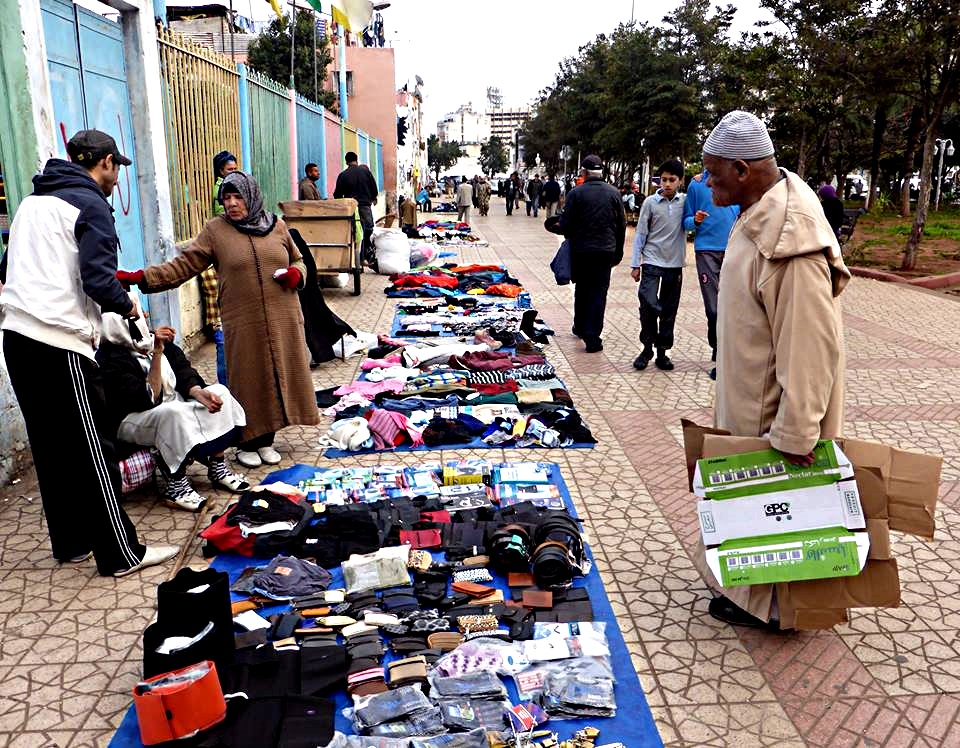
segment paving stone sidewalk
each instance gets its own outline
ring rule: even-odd
[[[490,217],[473,219],[491,246],[462,248],[462,262],[503,261],[523,280],[540,312],[558,333],[548,353],[600,443],[594,450],[448,450],[441,458],[546,459],[560,463],[585,526],[601,573],[664,742],[669,746],[960,746],[960,558],[960,304],[951,297],[855,278],[842,297],[847,331],[847,435],[944,455],[943,481],[935,542],[895,535],[892,545],[899,561],[904,604],[898,609],[852,612],[849,624],[828,632],[779,635],[731,629],[705,614],[710,594],[691,561],[697,529],[686,484],[679,418],[710,421],[713,393],[705,325],[695,271],[688,266],[677,327],[676,370],[635,372],[630,365],[638,350],[636,289],[625,266],[614,271],[602,354],[585,354],[571,330],[572,291],[554,284],[548,266],[558,240],[521,211],[506,218],[502,200],[494,198]],[[125,579],[100,578],[91,565],[58,567],[50,557],[34,474],[0,490],[0,736],[8,746],[106,746],[128,706],[141,661],[139,637],[155,612],[155,586],[173,572],[169,565]],[[208,519],[168,509],[145,489],[130,497],[125,506],[146,541],[184,544],[179,564],[203,565],[194,537]],[[360,298],[343,291],[328,291],[327,302],[357,329],[387,332],[395,303],[383,295],[384,278],[367,274]],[[281,432],[277,445],[287,460],[316,465],[347,464],[322,458],[316,442],[323,429],[294,427]],[[317,388],[343,383],[355,377],[358,358],[324,365],[313,374]],[[425,457],[410,453],[358,456],[351,464],[416,463]],[[193,468],[197,488],[211,497],[210,513],[222,509],[229,495],[208,490],[202,470]],[[193,356],[204,375],[213,379],[212,351],[209,346]]]

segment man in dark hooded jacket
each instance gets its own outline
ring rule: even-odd
[[[0,297],[0,327],[3,331],[3,350],[12,385],[25,420],[54,558],[62,563],[80,563],[93,555],[100,575],[122,576],[173,558],[179,550],[176,546],[144,546],[139,542],[135,528],[120,505],[121,476],[94,355],[100,340],[102,314],[110,311],[136,320],[140,313],[116,278],[118,243],[109,197],[116,185],[120,166],[131,164],[108,134],[93,129],[78,132],[66,145],[71,162],[50,158],[41,174],[34,178],[34,193],[22,200],[11,226],[6,272]]]
[[[571,261],[571,278],[575,286],[574,317],[573,333],[584,341],[588,353],[603,351],[602,337],[606,302],[612,268],[622,261],[626,226],[625,215],[619,191],[602,179],[602,162],[598,156],[590,155],[583,159],[580,170],[585,182],[569,192],[558,221],[548,219],[550,230],[564,235],[569,242]]]

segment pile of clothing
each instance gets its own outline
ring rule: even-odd
[[[476,264],[463,266],[452,263],[439,267],[428,267],[406,273],[400,273],[389,276],[390,284],[385,290],[386,295],[393,297],[439,296],[454,294],[485,294],[493,296],[517,297],[523,290],[518,280],[512,277],[503,265],[484,265]]]
[[[416,235],[428,240],[447,245],[468,244],[478,246],[486,246],[488,243],[473,232],[469,224],[464,222],[428,220],[418,225],[416,229]]]
[[[439,448],[452,445],[538,447],[553,448],[597,443],[573,404],[572,396],[538,346],[525,331],[510,329],[515,323],[545,339],[545,334],[533,326],[537,310],[525,310],[518,316],[512,313],[499,318],[499,323],[488,327],[463,327],[473,331],[472,343],[453,337],[379,337],[380,346],[371,349],[361,365],[362,377],[352,383],[318,392],[318,402],[325,415],[336,419],[320,444],[340,451],[385,450],[401,447]]]

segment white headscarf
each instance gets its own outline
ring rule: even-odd
[[[154,336],[150,331],[143,316],[134,321],[115,313],[103,313],[102,318],[102,338],[113,344],[127,349],[138,362],[145,373],[149,372],[154,353]],[[161,362],[162,398],[164,402],[177,398],[176,385],[176,376],[165,356]],[[140,300],[138,294],[130,292],[131,299],[139,305]],[[138,330],[140,339],[135,341],[131,328]],[[146,386],[151,397],[156,397],[148,381]]]

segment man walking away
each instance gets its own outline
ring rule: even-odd
[[[583,159],[581,171],[585,182],[567,194],[565,207],[556,224],[555,233],[563,234],[570,241],[571,259],[571,278],[575,286],[574,319],[573,333],[583,339],[588,353],[603,351],[602,334],[606,302],[612,268],[622,261],[626,227],[625,217],[618,191],[602,179],[602,162],[598,156],[590,155]]]
[[[726,114],[704,143],[704,161],[715,206],[739,206],[740,214],[729,236],[720,283],[718,307],[718,350],[715,425],[737,436],[765,437],[793,464],[810,465],[816,441],[842,435],[845,362],[839,296],[850,278],[835,235],[820,208],[817,197],[798,175],[777,167],[772,142],[764,124],[755,115],[736,110]],[[778,616],[774,589],[746,586],[721,590],[725,596],[712,600],[709,611],[714,617],[732,624],[765,627]]]
[[[298,195],[298,200],[320,200],[321,196],[316,184],[320,177],[319,169],[316,163],[308,163],[305,168],[305,177],[299,182]]]
[[[72,162],[50,158],[41,174],[34,177],[34,193],[23,200],[11,226],[7,278],[1,278],[0,313],[5,361],[27,428],[54,558],[61,563],[80,563],[93,554],[100,575],[123,576],[169,560],[180,551],[176,546],[144,546],[139,542],[135,528],[120,505],[121,475],[99,373],[94,357],[100,338],[102,312],[113,312],[135,321],[140,313],[116,278],[118,242],[111,208],[107,200],[116,185],[120,166],[131,164],[108,134],[93,129],[78,132],[66,145]]]
[[[372,205],[376,204],[379,190],[375,178],[368,167],[359,165],[357,154],[351,151],[346,154],[345,159],[347,168],[338,175],[335,187],[334,198],[354,198],[358,204],[358,211],[363,232],[361,251],[362,261],[370,263],[373,259],[370,242],[374,224]]]
[[[684,205],[684,231],[695,231],[694,245],[696,264],[708,327],[708,341],[712,351],[711,361],[716,361],[717,349],[716,322],[720,272],[730,231],[739,213],[739,206],[733,205],[720,207],[713,204],[710,188],[706,185],[710,173],[705,170],[701,176],[694,178],[688,188]],[[710,379],[716,379],[716,367],[710,370]]]
[[[540,203],[544,206],[547,218],[557,215],[561,192],[561,187],[555,175],[551,174],[548,179],[543,183],[540,194]]]
[[[506,200],[506,215],[511,216],[514,209],[518,178],[515,171],[505,182],[503,185],[503,194]]]
[[[675,367],[666,352],[674,345],[674,330],[681,292],[686,243],[683,222],[684,195],[677,192],[683,181],[683,166],[678,160],[668,160],[659,167],[660,189],[642,203],[633,250],[631,277],[640,283],[638,289],[642,350],[633,363],[635,369],[644,370],[654,356],[653,349],[657,349],[655,364],[661,370],[670,371]]]
[[[528,182],[526,186],[526,196],[527,194],[526,207],[527,215],[531,216],[531,208],[533,213],[533,218],[538,216],[540,194],[542,189],[543,183],[538,174],[535,174],[533,179]]]
[[[473,202],[473,185],[464,177],[463,177],[457,190],[457,194],[458,222],[470,223],[470,218],[471,209]]]

